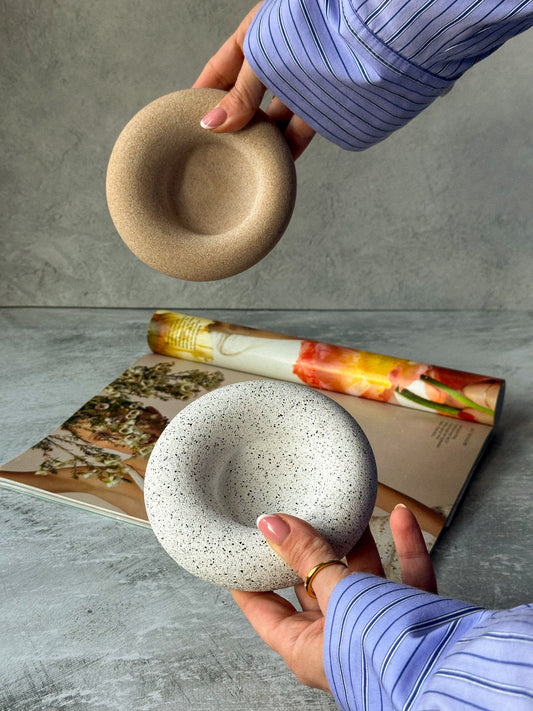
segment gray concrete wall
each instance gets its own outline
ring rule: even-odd
[[[449,94],[388,140],[362,154],[349,154],[318,138],[298,162],[299,194],[294,218],[278,247],[254,269],[222,282],[196,284],[174,280],[151,270],[130,253],[118,237],[108,215],[104,189],[106,163],[117,135],[135,112],[160,95],[191,85],[207,59],[233,30],[252,4],[250,0],[156,0],[150,3],[139,0],[24,0],[2,3],[0,47],[1,82],[0,249],[0,305],[161,306],[196,308],[533,309],[533,81],[533,33],[526,33],[471,70]]]

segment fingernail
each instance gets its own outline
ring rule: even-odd
[[[407,509],[407,507],[402,503],[398,503],[394,508],[394,510],[399,509]]]
[[[267,540],[272,542],[278,545],[282,544],[290,533],[290,529],[287,523],[280,517],[274,514],[262,514],[257,520],[257,525],[259,529],[263,534]]]
[[[226,121],[227,117],[227,113],[224,108],[220,107],[216,107],[206,114],[201,121],[201,126],[206,129],[211,129],[216,128],[220,126]]]

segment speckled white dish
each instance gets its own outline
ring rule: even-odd
[[[330,398],[305,386],[274,381],[256,380],[227,386],[206,394],[188,406],[171,421],[156,444],[148,464],[145,482],[145,501],[150,522],[159,541],[173,559],[192,574],[223,587],[254,591],[278,589],[296,584],[300,579],[272,550],[256,527],[259,514],[280,512],[296,515],[310,522],[330,541],[338,557],[344,556],[360,537],[370,518],[376,497],[377,483],[375,460],[366,436],[350,414]]]

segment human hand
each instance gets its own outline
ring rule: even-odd
[[[244,127],[254,116],[262,101],[266,88],[254,73],[244,56],[243,45],[245,35],[254,17],[262,3],[258,3],[247,15],[234,33],[208,62],[194,84],[192,88],[214,88],[227,90],[228,93],[217,106],[202,119],[203,127],[215,133],[223,133],[236,131]],[[284,135],[295,159],[300,156],[316,132],[274,96],[265,112],[278,126]]]
[[[302,609],[298,611],[290,602],[273,592],[256,592],[232,591],[233,597],[261,638],[280,655],[299,681],[309,686],[329,691],[323,660],[325,616],[330,596],[334,588],[341,579],[355,572],[365,572],[384,577],[383,569],[377,549],[368,527],[359,542],[346,557],[348,568],[336,564],[321,570],[313,581],[312,586],[317,598],[313,599],[307,594],[302,583],[296,586],[295,591]],[[285,514],[261,516],[258,522],[258,526],[273,549],[304,579],[316,564],[336,558],[328,542],[305,521]],[[390,525],[401,568],[403,583],[430,592],[438,592],[432,565],[420,528],[413,514],[404,505],[399,505],[391,512]]]

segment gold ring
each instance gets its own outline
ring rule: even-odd
[[[334,559],[324,562],[320,563],[312,568],[309,572],[305,580],[304,585],[306,591],[309,596],[314,599],[317,597],[312,587],[312,583],[317,574],[323,569],[332,565],[342,565],[347,568],[347,564],[342,560]]]

